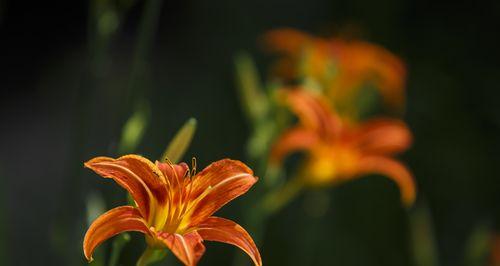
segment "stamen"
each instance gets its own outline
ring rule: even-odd
[[[192,157],[192,164],[191,175],[193,178],[196,174],[197,168],[197,162],[196,157]]]

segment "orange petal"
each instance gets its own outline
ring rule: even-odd
[[[310,130],[305,129],[297,127],[298,128],[293,128],[287,131],[279,137],[272,148],[270,157],[271,163],[278,164],[282,161],[284,157],[293,152],[302,150],[306,150],[312,148],[319,140],[318,136]]]
[[[345,86],[342,89],[353,89],[352,86],[359,85],[364,82],[372,82],[379,90],[385,102],[392,107],[402,108],[404,104],[404,85],[406,77],[406,70],[402,61],[396,56],[382,47],[370,43],[359,41],[348,41],[340,39],[333,39],[331,43],[334,56],[341,60],[339,65],[341,74],[339,78],[344,81]]]
[[[399,120],[387,119],[379,118],[381,119],[374,119],[362,124],[356,128],[353,136],[356,145],[365,153],[384,154],[392,154],[404,151],[404,150],[408,149],[412,141],[412,135],[410,130],[405,123]]]
[[[205,251],[205,247],[202,242],[204,242],[200,235],[196,232],[191,232],[183,235],[177,234],[172,234],[165,232],[158,232],[157,237],[159,239],[169,248],[182,263],[189,266],[196,265],[204,253]]]
[[[256,266],[262,266],[262,260],[259,251],[251,237],[246,230],[234,222],[233,221],[217,217],[210,217],[199,225],[197,231],[204,240],[221,242],[237,246],[250,256]]]
[[[493,235],[491,240],[490,255],[490,264],[488,265],[495,266],[500,266],[500,236],[498,233]]]
[[[329,105],[328,101],[320,96],[304,90],[302,89],[295,89],[291,90],[280,90],[279,92],[285,94],[287,103],[292,110],[297,116],[304,127],[313,130],[321,137],[325,139],[333,138],[337,134],[340,124],[340,120]]]
[[[224,159],[211,164],[202,171],[193,177],[191,197],[196,202],[191,211],[191,216],[190,225],[195,226],[200,222],[204,220],[227,203],[237,197],[247,192],[250,188],[257,180],[258,178],[253,175],[253,171],[240,161]]]
[[[128,191],[136,202],[141,213],[144,217],[148,217],[150,212],[151,200],[153,198],[163,203],[166,199],[166,183],[165,178],[157,166],[147,159],[143,157],[135,155],[127,155],[116,159],[105,157],[97,157],[83,164],[94,171],[98,174],[106,178],[111,178]]]
[[[365,43],[364,46],[371,53],[372,57],[371,63],[368,65],[376,76],[375,82],[380,91],[380,92],[384,99],[385,103],[394,108],[402,108],[404,105],[404,89],[406,77],[406,69],[404,63],[396,56],[382,47],[372,44]]]
[[[282,29],[272,30],[263,35],[262,38],[263,43],[266,49],[272,52],[278,52],[290,55],[296,55],[301,52],[305,45],[306,45],[315,39],[305,33],[292,29],[284,28],[286,29]]]
[[[87,260],[91,261],[93,252],[97,246],[101,244],[104,241],[120,233],[127,231],[137,231],[146,234],[151,234],[145,222],[140,213],[137,209],[131,206],[122,206],[110,210],[97,218],[90,226],[85,235],[83,244],[84,254]]]
[[[168,180],[171,186],[175,186],[183,183],[184,178],[186,174],[189,170],[189,166],[185,163],[175,164],[166,163],[162,163],[158,161],[155,162],[157,166]]]
[[[416,196],[416,187],[413,176],[407,168],[401,163],[393,159],[387,157],[379,156],[368,156],[361,158],[358,162],[358,167],[356,173],[357,175],[370,174],[379,174],[384,175],[393,180],[398,186],[400,190],[402,202],[407,206],[411,206],[415,200]]]

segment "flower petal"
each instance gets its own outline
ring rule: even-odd
[[[286,103],[297,116],[304,127],[312,130],[318,134],[322,138],[327,140],[335,137],[338,133],[340,122],[339,117],[334,113],[327,100],[318,95],[312,94],[314,93],[301,89],[295,89],[291,90],[280,90],[279,93],[284,93],[286,98]]]
[[[358,126],[354,131],[353,140],[358,147],[365,153],[380,154],[394,154],[408,149],[412,141],[412,136],[411,132],[404,122],[399,120],[387,119],[380,118],[378,119],[373,119]]]
[[[160,240],[169,248],[182,263],[189,266],[197,264],[199,260],[205,252],[205,247],[202,242],[204,241],[199,234],[195,231],[183,235],[177,234],[172,234],[165,232],[158,232],[157,237]]]
[[[401,163],[393,159],[387,157],[379,156],[368,156],[359,159],[358,166],[356,173],[357,175],[372,174],[381,174],[386,176],[394,181],[398,186],[400,190],[402,202],[407,206],[411,206],[415,200],[416,196],[416,187],[413,176],[407,168]]]
[[[157,161],[156,162],[157,167],[161,170],[163,174],[169,182],[170,187],[171,186],[176,186],[183,183],[184,178],[189,170],[189,166],[185,163],[183,162],[179,164],[164,163]]]
[[[359,85],[364,82],[372,82],[380,92],[385,102],[393,108],[400,108],[404,106],[404,85],[406,77],[406,69],[403,62],[396,56],[384,48],[374,44],[360,41],[349,41],[338,39],[333,39],[331,43],[334,57],[338,58],[340,71],[339,79],[343,81],[344,89],[353,89],[353,86]]]
[[[140,213],[137,209],[131,206],[122,206],[110,210],[97,218],[90,226],[85,235],[83,244],[84,254],[87,260],[91,261],[93,252],[97,246],[101,244],[104,241],[120,233],[127,231],[137,231],[146,234],[151,234],[145,222]]]
[[[112,178],[121,186],[129,192],[136,202],[141,213],[145,218],[150,214],[150,210],[153,198],[160,202],[166,201],[166,180],[162,173],[155,164],[143,157],[136,155],[127,155],[116,159],[105,157],[97,157],[83,164],[94,171],[98,174],[106,178]]]
[[[271,163],[278,164],[282,161],[284,157],[293,152],[301,150],[306,150],[312,148],[319,140],[318,136],[310,130],[305,129],[297,127],[291,129],[287,131],[279,137],[273,146],[270,157]]]
[[[309,43],[311,43],[314,39],[313,37],[308,35],[305,33],[292,29],[284,28],[286,29],[280,29],[272,30],[263,35],[262,38],[265,48],[272,52],[278,52],[294,56],[299,56],[299,53],[301,53],[303,48]]]
[[[217,217],[210,217],[198,226],[197,231],[204,240],[221,242],[237,246],[250,256],[256,266],[262,266],[262,260],[259,251],[251,237],[246,230],[234,222],[233,221]]]
[[[223,206],[228,202],[248,191],[252,185],[259,179],[253,175],[253,171],[240,161],[224,159],[211,164],[193,178],[191,185],[191,196],[195,203],[190,212],[190,225],[194,226],[208,217]]]

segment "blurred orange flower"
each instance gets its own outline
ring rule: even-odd
[[[490,254],[490,266],[500,266],[500,234],[497,233],[493,235],[492,240]]]
[[[127,155],[116,159],[105,157],[97,157],[85,163],[86,166],[105,178],[111,178],[130,193],[137,206],[124,206],[115,208],[98,217],[92,224],[85,235],[83,246],[85,257],[91,261],[94,249],[101,243],[113,236],[126,231],[137,231],[145,234],[148,245],[155,247],[167,247],[186,265],[196,265],[206,249],[202,240],[223,242],[237,246],[247,253],[252,259],[255,265],[262,265],[260,254],[252,239],[244,229],[233,221],[211,215],[228,202],[247,192],[257,179],[246,165],[238,161],[226,159],[213,163],[197,174],[184,163],[176,164],[156,162],[155,164],[145,158],[135,155]]]
[[[412,175],[402,163],[391,157],[395,154],[404,151],[410,146],[412,139],[411,132],[402,121],[383,118],[375,119],[359,124],[349,124],[338,117],[329,106],[329,102],[324,98],[302,89],[279,91],[286,103],[299,119],[299,124],[288,130],[278,138],[271,152],[271,164],[280,165],[285,157],[295,151],[305,151],[307,157],[299,176],[309,185],[317,185],[334,184],[354,179],[367,174],[382,174],[393,180],[399,187],[403,204],[409,206],[415,201],[416,189]]]
[[[266,48],[272,52],[284,55],[276,64],[274,72],[279,76],[286,79],[311,78],[322,86],[326,95],[333,101],[337,110],[343,106],[350,106],[352,101],[364,84],[370,84],[374,85],[387,105],[392,108],[400,108],[404,106],[404,88],[406,76],[406,70],[402,61],[396,56],[382,47],[367,42],[346,40],[339,38],[323,38],[315,37],[293,29],[279,29],[271,31],[264,35],[263,40]]]

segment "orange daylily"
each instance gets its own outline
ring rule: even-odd
[[[186,163],[176,164],[158,162],[154,163],[143,157],[136,155],[127,155],[116,159],[105,157],[97,157],[83,164],[103,177],[112,179],[129,192],[137,206],[124,206],[115,208],[103,214],[92,223],[85,236],[83,246],[85,257],[91,261],[94,249],[101,243],[115,235],[127,231],[137,231],[145,234],[148,245],[155,247],[168,247],[176,257],[186,265],[196,265],[205,251],[204,240],[222,242],[234,245],[240,248],[250,256],[256,266],[262,265],[260,254],[254,242],[247,232],[238,224],[230,220],[213,216],[214,212],[233,199],[247,192],[257,180],[252,171],[243,162],[227,159],[221,160],[213,163],[195,175],[195,165],[191,171]]]
[[[346,40],[339,38],[323,38],[315,37],[293,29],[279,29],[268,32],[263,38],[266,46],[269,50],[283,55],[276,65],[276,73],[283,78],[288,79],[308,77],[312,78],[323,86],[326,95],[333,100],[336,106],[349,105],[345,102],[355,97],[363,84],[368,83],[373,84],[379,91],[385,103],[391,107],[400,108],[404,103],[404,87],[406,76],[405,66],[399,58],[382,47],[367,42]]]
[[[338,117],[330,107],[328,101],[320,96],[301,89],[279,91],[286,103],[297,116],[299,120],[299,124],[281,135],[273,147],[271,153],[271,163],[278,166],[288,154],[297,151],[306,151],[305,163],[299,178],[303,178],[305,183],[312,186],[317,185],[334,184],[353,179],[368,174],[382,174],[393,180],[400,187],[402,202],[406,205],[411,205],[415,199],[416,191],[412,175],[404,165],[391,157],[395,154],[404,151],[410,146],[412,137],[410,131],[402,121],[383,118],[375,119],[359,124],[349,124]]]

